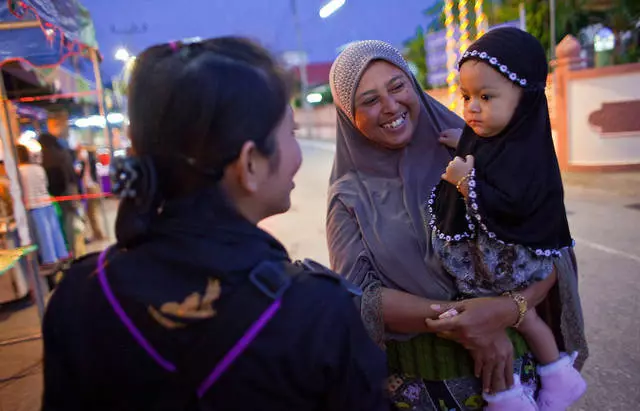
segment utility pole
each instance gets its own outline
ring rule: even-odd
[[[556,4],[555,0],[550,0],[550,58],[555,59],[556,35]]]
[[[301,89],[300,97],[302,106],[307,118],[306,136],[311,137],[313,125],[313,110],[306,98],[308,91],[307,57],[304,50],[301,25],[297,5],[297,0],[291,0],[291,7],[298,46],[298,61],[300,77]]]

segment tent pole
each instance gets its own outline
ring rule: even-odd
[[[109,145],[110,157],[110,164],[113,160],[114,154],[113,138],[107,117],[103,83],[98,60],[98,53],[96,49],[91,49],[90,54],[94,72],[94,77],[96,85],[97,95],[99,110],[99,114],[105,119],[104,136]],[[112,229],[111,229],[107,215],[104,198],[100,198],[100,203],[101,211],[103,218],[104,227],[107,238],[111,238]]]
[[[27,212],[22,201],[22,188],[18,168],[16,164],[16,151],[11,124],[10,112],[8,108],[7,95],[1,69],[0,72],[0,115],[3,124],[0,127],[0,136],[4,150],[5,168],[10,179],[12,188],[10,189],[13,200],[14,216],[16,220],[21,247],[32,243],[31,238],[32,233],[27,216]],[[27,257],[27,272],[33,287],[40,320],[42,322],[44,317],[45,305],[45,291],[39,274],[37,265],[32,255]]]
[[[18,29],[37,28],[41,28],[41,23],[36,20],[30,20],[26,21],[4,22],[0,22],[0,30],[11,30]]]
[[[103,84],[99,66],[97,50],[91,48],[90,52],[91,60],[93,65],[94,75],[98,97],[99,115],[105,118],[106,125],[104,129],[104,136],[109,145],[111,157],[113,157],[114,151],[112,134],[110,130],[109,124],[107,120],[107,115],[105,105],[104,87]]]

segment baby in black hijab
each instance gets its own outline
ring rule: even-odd
[[[535,282],[544,280],[554,273],[554,260],[564,249],[572,246],[564,202],[563,186],[552,137],[545,89],[548,67],[544,49],[534,37],[523,31],[511,27],[491,31],[471,45],[459,62],[460,82],[466,126],[463,131],[448,130],[443,133],[442,141],[457,149],[455,158],[449,165],[440,183],[433,191],[428,207],[431,216],[432,242],[447,271],[455,278],[462,299],[506,294],[513,299],[519,310],[519,317],[514,327],[522,334],[539,363],[538,372],[542,385],[536,406],[528,389],[524,391],[516,377],[516,385],[506,392],[485,396],[491,410],[564,410],[584,394],[587,384],[573,365],[577,354],[560,353],[552,331],[533,309],[528,310],[526,299],[518,292]],[[457,315],[454,309],[442,316]]]

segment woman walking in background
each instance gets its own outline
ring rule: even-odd
[[[61,261],[69,258],[69,253],[66,247],[61,228],[47,188],[48,184],[46,173],[43,167],[39,164],[32,162],[29,150],[24,145],[18,145],[16,149],[19,163],[19,172],[22,184],[25,208],[27,209],[39,249],[40,262],[44,270],[52,269]],[[46,276],[51,285],[52,276]]]

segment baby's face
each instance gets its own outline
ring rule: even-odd
[[[464,104],[463,116],[466,122],[479,137],[493,137],[505,129],[511,119],[520,100],[522,90],[484,62],[469,60],[460,67],[460,88]]]

